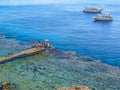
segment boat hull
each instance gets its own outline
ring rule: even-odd
[[[83,10],[83,12],[88,13],[101,13],[102,10],[98,11],[91,11]]]
[[[93,19],[96,21],[113,21],[113,19]]]

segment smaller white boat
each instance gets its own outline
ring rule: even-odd
[[[100,8],[91,6],[92,7],[88,6],[90,7],[85,7],[85,10],[84,8],[83,12],[92,13],[102,13],[100,12],[104,9]]]

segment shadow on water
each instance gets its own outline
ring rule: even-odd
[[[97,21],[93,20],[93,23],[105,26],[107,25],[107,26],[111,25],[113,21]]]
[[[100,14],[102,13],[100,12],[101,13],[95,12],[94,13],[88,12],[83,12],[82,10],[82,14],[83,13],[86,15],[94,16]]]
[[[101,14],[103,12],[86,12],[82,11],[83,13],[88,14]]]

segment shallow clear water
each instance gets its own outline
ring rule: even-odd
[[[118,67],[114,67],[106,64],[101,63],[97,61],[93,61],[92,58],[86,57],[77,57],[75,53],[76,52],[71,52],[61,51],[57,50],[59,51],[55,51],[50,55],[46,53],[44,53],[29,57],[22,59],[18,59],[14,61],[2,64],[0,64],[0,82],[5,81],[11,82],[12,86],[12,90],[54,90],[59,87],[67,87],[75,84],[86,85],[90,87],[90,88],[94,88],[96,90],[120,90],[120,70]],[[25,45],[21,45],[14,40],[1,39],[0,42],[4,43],[4,48],[2,48],[0,49],[1,51],[14,52],[18,52],[19,50],[26,49],[27,46],[29,47],[29,45]],[[17,46],[16,51],[14,51],[13,45],[16,46]],[[15,44],[10,44],[13,43]]]
[[[1,6],[0,9],[0,32],[4,33],[5,34],[7,38],[13,38],[18,40],[21,42],[33,42],[34,40],[38,40],[49,39],[55,47],[59,49],[76,51],[79,55],[84,55],[91,56],[97,59],[99,59],[106,63],[108,63],[114,65],[120,65],[120,36],[119,23],[120,19],[119,17],[120,13],[119,6],[119,1],[112,1],[112,0],[104,2],[103,0],[99,1],[86,1],[78,2],[77,4],[69,5],[62,5],[64,4],[58,5],[48,5],[28,6]],[[92,18],[90,18],[94,16],[97,14],[87,14],[82,12],[85,6],[98,6],[103,8],[105,10],[102,12],[109,12],[113,15],[114,21],[112,22],[94,22]]]

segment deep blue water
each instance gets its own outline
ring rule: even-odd
[[[65,5],[67,4],[55,5],[41,5],[33,6],[35,5],[27,6],[1,6],[0,9],[0,32],[5,34],[6,38],[14,38],[22,42],[32,42],[35,40],[40,40],[49,39],[56,48],[66,50],[71,50],[76,52],[80,55],[92,56],[96,59],[99,59],[106,63],[107,63],[120,66],[120,37],[120,8],[120,3],[110,0],[109,2],[108,0],[104,2],[105,1],[101,0],[100,2],[95,1],[97,2],[90,1],[84,2],[86,1],[77,4],[73,4]],[[103,12],[107,12],[111,13],[115,21],[111,22],[94,22],[94,20],[90,17],[92,17],[98,14],[91,14],[83,13],[82,10],[87,6],[93,6],[91,5],[98,6],[104,8]]]

